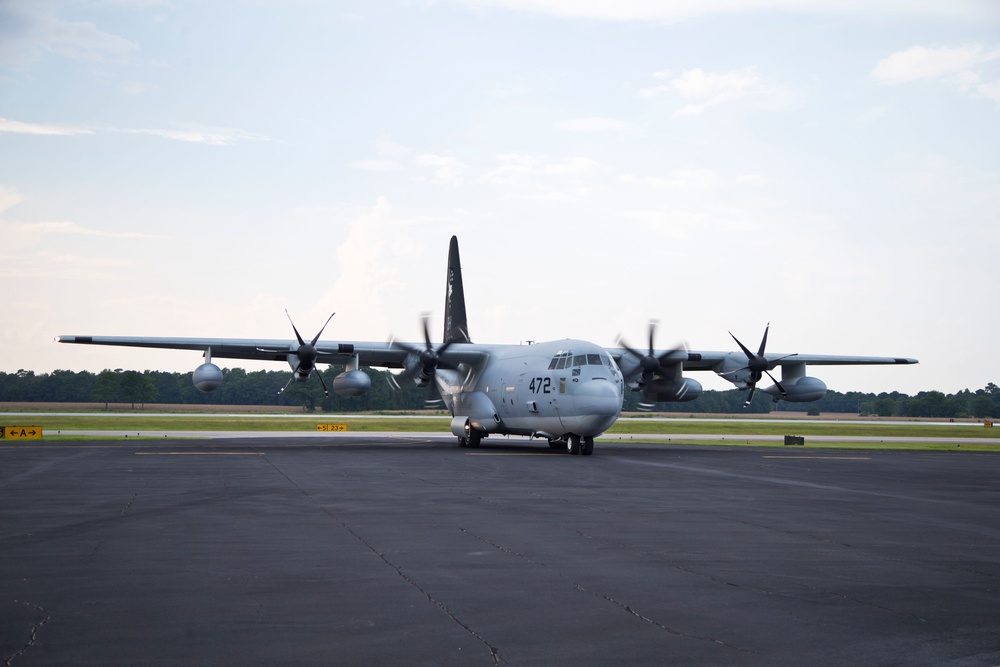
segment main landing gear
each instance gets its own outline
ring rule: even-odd
[[[594,446],[594,438],[589,436],[583,437],[573,434],[568,434],[562,439],[557,439],[549,440],[549,446],[553,449],[560,449],[564,448],[570,455],[582,455],[587,456],[592,455]]]

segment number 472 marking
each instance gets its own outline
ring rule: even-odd
[[[529,390],[534,393],[551,393],[551,378],[547,377],[534,377],[529,385]]]

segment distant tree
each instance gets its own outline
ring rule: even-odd
[[[970,404],[970,411],[973,416],[979,418],[992,418],[1000,415],[1000,407],[986,394],[974,396]]]
[[[116,399],[118,395],[120,387],[120,375],[108,369],[106,369],[97,375],[97,383],[92,392],[90,398],[95,401],[102,402],[105,404],[105,409],[108,409],[108,404]]]
[[[143,407],[146,402],[153,400],[156,396],[156,389],[148,373],[143,374],[136,371],[127,371],[122,374],[120,386],[121,394],[123,399],[130,402],[134,410],[135,402],[140,402]]]
[[[881,417],[892,417],[895,413],[895,401],[887,395],[882,395],[873,402],[874,414]]]

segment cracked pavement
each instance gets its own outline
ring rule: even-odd
[[[0,657],[5,665],[224,664],[464,665],[699,664],[761,665],[840,664],[1000,665],[1000,496],[998,455],[903,452],[821,452],[785,457],[785,450],[620,444],[599,446],[593,457],[552,456],[548,448],[502,440],[476,452],[459,449],[450,438],[341,436],[330,440],[281,437],[191,441],[76,442],[0,448]]]

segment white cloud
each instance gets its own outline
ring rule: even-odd
[[[22,198],[14,189],[4,186],[0,186],[0,213],[2,213],[11,207],[21,202]]]
[[[132,96],[136,96],[154,92],[158,90],[157,86],[153,84],[133,81],[125,83],[122,87],[122,92],[127,95]]]
[[[993,101],[1000,106],[1000,82],[993,82],[995,83],[981,84],[977,87],[977,92],[980,96]]]
[[[97,130],[77,125],[31,123],[0,118],[0,132],[52,136],[94,135],[99,131],[152,135],[167,139],[218,146],[224,146],[239,141],[255,140],[259,141],[268,140],[265,136],[233,128],[208,127],[193,125],[183,125],[175,129],[160,129],[152,128],[134,129],[110,128]]]
[[[614,2],[603,0],[458,0],[465,4],[476,6],[490,6],[513,10],[548,14],[561,17],[619,21],[652,21],[677,22],[700,16],[724,14],[745,14],[753,12],[776,10],[798,12],[847,13],[933,15],[977,17],[990,14],[990,3],[958,0],[951,2],[941,2],[934,0],[671,0],[618,0]]]
[[[649,177],[643,180],[646,184],[657,188],[676,190],[705,190],[717,187],[719,183],[718,175],[711,170],[697,167],[686,167],[672,171],[667,178]]]
[[[80,226],[73,222],[59,221],[25,222],[15,221],[3,221],[0,227],[6,235],[12,234],[27,235],[45,235],[54,234],[86,236],[113,238],[130,238],[161,239],[166,237],[159,235],[136,232],[114,232],[94,229]]]
[[[442,185],[456,186],[461,184],[462,180],[462,176],[468,167],[458,159],[452,156],[443,156],[432,154],[423,154],[416,158],[417,165],[434,168],[434,172],[432,178],[433,182]]]
[[[705,72],[699,68],[685,72],[679,77],[671,81],[671,88],[685,100],[696,100],[674,113],[678,116],[692,116],[700,114],[709,107],[737,100],[747,96],[759,85],[760,81],[752,69],[746,69],[723,73]]]
[[[754,186],[763,186],[769,183],[770,179],[766,176],[761,174],[751,173],[749,174],[744,174],[737,176],[737,183],[746,184]]]
[[[888,115],[889,111],[888,107],[879,105],[871,108],[860,114],[855,118],[856,122],[863,123],[871,123],[880,120]]]
[[[551,161],[541,155],[522,153],[505,153],[497,156],[499,165],[485,173],[477,182],[485,184],[499,191],[508,199],[556,202],[568,202],[582,199],[590,194],[600,185],[594,178],[599,166],[595,160],[581,156],[570,156]]]
[[[376,150],[381,156],[397,158],[405,155],[410,151],[407,147],[392,141],[384,137],[376,141]]]
[[[172,140],[206,144],[216,146],[225,146],[240,141],[250,140],[257,141],[267,140],[265,136],[233,128],[204,127],[193,125],[188,126],[182,126],[177,129],[123,129],[117,131],[134,134],[146,134]]]
[[[562,131],[584,133],[607,132],[621,132],[629,129],[633,126],[628,122],[612,118],[602,117],[586,117],[566,120],[558,123],[555,126]]]
[[[487,94],[493,97],[504,98],[512,98],[524,96],[531,92],[531,88],[524,84],[520,83],[517,83],[506,86],[497,86],[487,91]]]
[[[364,171],[368,171],[383,172],[399,170],[402,166],[397,162],[392,160],[378,159],[368,159],[364,160],[358,160],[351,163],[351,167]]]
[[[877,82],[889,85],[897,85],[923,79],[933,79],[952,76],[964,77],[968,80],[969,70],[975,65],[1000,57],[1000,49],[987,50],[982,45],[972,45],[957,48],[945,47],[931,48],[916,46],[892,54],[879,62],[871,74],[871,78]]]
[[[34,123],[29,123],[2,118],[0,118],[0,132],[40,135],[59,136],[86,135],[94,134],[93,130],[86,128],[77,126]]]
[[[675,117],[699,116],[711,107],[747,99],[752,101],[757,108],[774,109],[787,107],[795,97],[787,89],[766,81],[751,67],[727,72],[708,72],[700,68],[690,69],[671,79],[666,83],[640,89],[639,97],[650,99],[668,95],[672,93],[689,102],[674,112]],[[653,73],[653,79],[666,79],[669,75],[668,71]]]
[[[569,157],[556,161],[548,161],[537,155],[518,153],[510,153],[497,156],[500,165],[486,174],[481,181],[495,186],[516,185],[523,185],[535,182],[541,177],[546,176],[562,177],[587,174],[591,172],[596,168],[597,164],[594,160],[584,157]]]
[[[40,58],[47,52],[75,59],[101,61],[124,59],[139,49],[138,44],[125,38],[99,30],[94,23],[87,21],[67,21],[59,18],[49,8],[49,3],[0,3],[0,66],[20,68]]]
[[[992,100],[1000,106],[1000,81],[983,82],[978,72],[974,68],[990,61],[1000,58],[1000,48],[987,48],[977,44],[960,47],[942,47],[930,48],[918,46],[894,53],[879,62],[871,74],[872,80],[885,85],[898,85],[926,79],[947,81],[962,93],[975,97]]]
[[[403,267],[412,266],[412,259],[422,257],[425,251],[421,241],[427,220],[396,210],[387,198],[379,197],[371,208],[336,212],[332,221],[335,226],[350,230],[336,249],[337,260],[332,265],[339,268],[339,275],[329,289],[317,299],[313,312],[301,315],[302,321],[307,318],[317,319],[334,308],[338,313],[328,328],[333,339],[347,331],[353,337],[385,340],[391,333],[411,340],[415,317],[423,306],[415,306],[412,300],[425,294],[424,285],[437,284],[437,275],[430,272],[405,273]],[[430,286],[425,292],[437,294]]]

